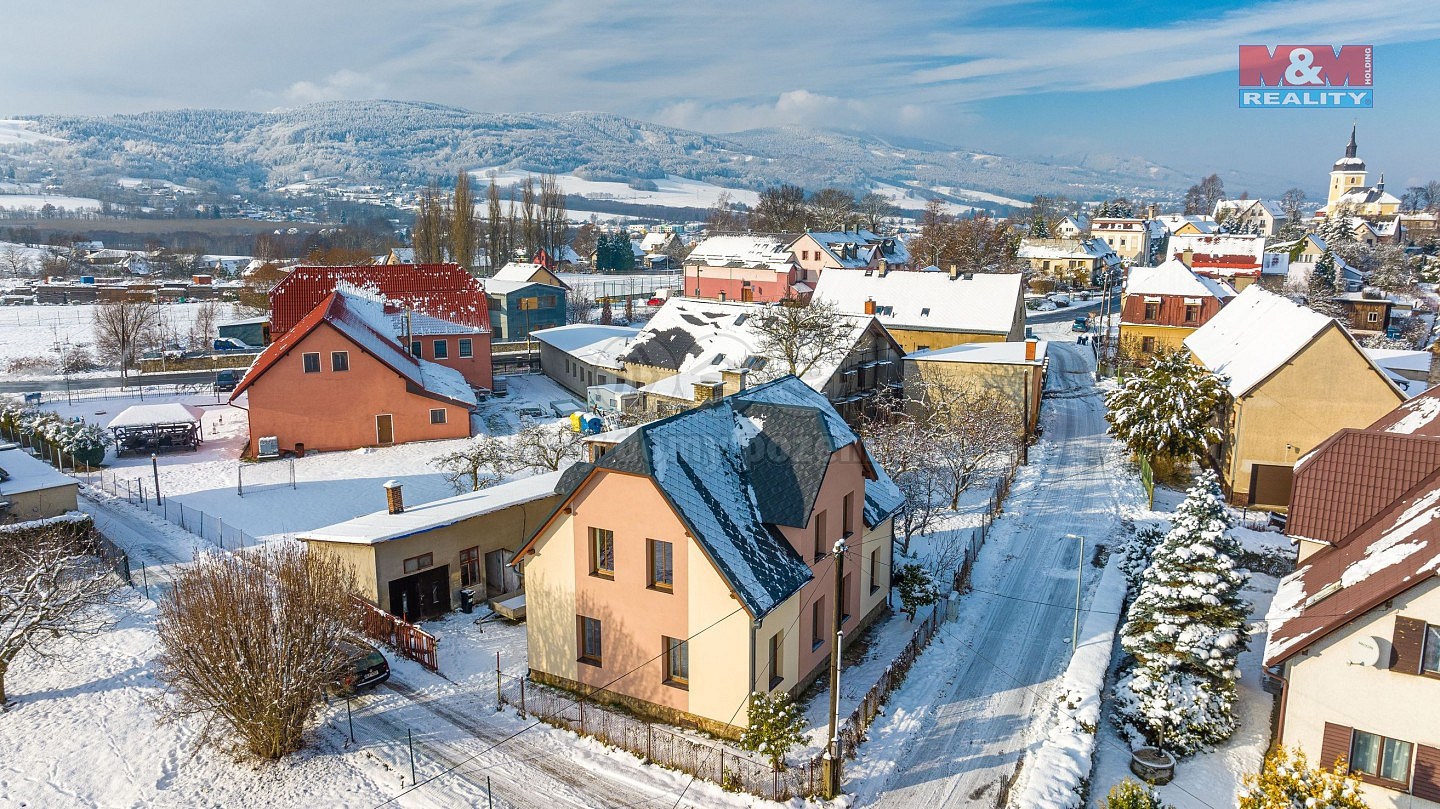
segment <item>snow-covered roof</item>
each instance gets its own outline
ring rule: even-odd
[[[1175,214],[1167,214],[1161,216],[1156,220],[1162,223],[1168,233],[1173,234],[1187,225],[1192,225],[1203,233],[1212,233],[1217,229],[1217,224],[1210,216]]]
[[[897,271],[883,275],[854,272],[822,273],[814,292],[814,298],[833,302],[843,312],[864,313],[867,300],[874,300],[876,316],[884,326],[926,330],[997,334],[1008,334],[1014,324],[1016,308],[1022,299],[1022,274],[977,273],[952,279],[945,272]]]
[[[1235,296],[1236,292],[1228,284],[1197,275],[1179,259],[1170,259],[1155,267],[1131,267],[1125,285],[1125,294],[1172,295],[1194,297],[1213,297],[1223,301]]]
[[[647,253],[656,252],[664,249],[675,237],[673,233],[662,231],[653,231],[645,234],[640,241],[640,246],[643,251]]]
[[[1178,256],[1188,250],[1193,251],[1197,263],[1210,259],[1216,261],[1222,261],[1230,257],[1242,257],[1250,259],[1257,267],[1261,264],[1265,249],[1265,237],[1261,235],[1243,234],[1189,234],[1172,236],[1167,249],[1171,257]]]
[[[760,353],[762,339],[754,330],[751,320],[771,304],[673,297],[656,313],[618,358],[624,364],[638,364],[674,370],[679,377],[653,383],[668,391],[685,389],[684,398],[690,398],[689,385],[695,381],[719,381],[719,371],[751,367],[751,360]],[[822,388],[834,374],[846,354],[836,351],[817,362],[804,374],[804,381],[816,389]],[[863,314],[841,315],[849,325],[849,346],[857,344],[874,318]],[[647,385],[646,391],[662,389]],[[828,273],[823,276],[851,273]]]
[[[821,246],[829,258],[829,264],[836,267],[855,268],[870,266],[882,258],[892,264],[908,264],[910,259],[908,250],[900,240],[892,237],[882,237],[866,229],[854,231],[808,231],[804,234]]]
[[[0,450],[0,481],[0,500],[12,495],[46,490],[64,486],[77,486],[78,480],[63,474],[48,464],[29,455],[24,449],[12,444]]]
[[[270,322],[270,317],[266,315],[256,317],[246,318],[218,323],[216,327],[225,326],[253,325],[260,324],[266,324]]]
[[[564,352],[584,363],[605,367],[619,369],[621,365],[618,358],[626,350],[629,341],[640,333],[640,329],[620,326],[584,324],[571,324],[532,332],[531,337]]]
[[[482,334],[486,331],[478,327],[459,324],[418,312],[386,312],[385,316],[391,324],[392,333],[401,338],[407,333],[414,336],[465,334]]]
[[[1336,201],[1336,205],[1349,204],[1363,205],[1368,204],[1399,205],[1402,201],[1381,187],[1361,187],[1342,194]]]
[[[1244,290],[1204,325],[1186,338],[1184,344],[1205,367],[1228,378],[1228,390],[1237,398],[1246,394],[1295,356],[1334,320],[1253,284]]]
[[[685,259],[686,264],[700,264],[708,266],[759,268],[764,267],[779,271],[788,270],[794,262],[787,242],[777,237],[742,235],[710,236],[697,244]]]
[[[1426,372],[1430,370],[1433,356],[1429,351],[1417,350],[1366,348],[1365,353],[1380,367],[1389,370],[1419,372]]]
[[[310,540],[373,545],[385,541],[399,539],[554,495],[564,470],[519,479],[480,490],[417,505],[406,504],[405,510],[397,514],[382,510],[303,533],[303,539]]]
[[[1045,361],[1048,349],[1048,341],[1037,341],[1035,359],[1026,360],[1026,343],[1022,341],[999,342],[969,343],[948,347],[915,352],[905,356],[906,361],[926,361],[989,364],[1027,364],[1038,365]]]
[[[1017,257],[1029,259],[1100,259],[1112,264],[1120,263],[1118,256],[1105,239],[1097,237],[1083,240],[1055,239],[1038,239],[1022,238]]]
[[[544,287],[556,291],[557,302],[562,288],[558,286],[545,283],[540,281],[524,280],[510,280],[493,277],[485,280],[485,286],[487,293],[501,295],[508,295],[532,286]]]
[[[531,281],[538,272],[548,272],[548,268],[540,264],[529,262],[512,262],[507,264],[488,278],[483,280],[488,290],[494,281],[514,281],[518,282]]]
[[[190,423],[200,424],[203,416],[203,410],[197,406],[180,403],[163,403],[161,404],[134,405],[117,414],[108,424],[108,428]]]

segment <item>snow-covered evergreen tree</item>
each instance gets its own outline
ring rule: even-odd
[[[1030,226],[1029,233],[1032,238],[1051,238],[1049,226],[1044,217],[1037,215],[1032,221]]]
[[[1155,526],[1145,526],[1137,531],[1120,549],[1119,567],[1126,578],[1129,589],[1133,591],[1138,589],[1142,581],[1144,572],[1149,566],[1155,550],[1164,536],[1164,532]]]
[[[894,585],[898,591],[901,602],[901,608],[912,622],[919,608],[935,603],[940,598],[940,591],[930,571],[922,565],[914,563],[906,563],[896,567],[893,575]]]
[[[1249,575],[1234,566],[1240,547],[1230,533],[1231,521],[1214,473],[1204,472],[1174,515],[1172,528],[1156,550],[1121,634],[1122,647],[1137,659],[1134,667],[1115,688],[1123,723],[1142,734],[1149,742],[1177,752],[1191,752],[1227,738],[1237,726],[1232,711],[1236,681],[1241,677],[1236,658],[1247,646],[1245,627],[1250,607],[1240,595]]]
[[[1169,809],[1158,797],[1152,788],[1128,778],[1114,785],[1108,793],[1104,803],[1104,809]]]
[[[765,755],[774,766],[779,766],[790,749],[802,743],[804,739],[805,720],[788,693],[780,691],[772,693],[753,692],[750,699],[747,727],[738,741],[742,748]]]
[[[1148,366],[1128,378],[1106,399],[1111,432],[1133,453],[1180,462],[1202,457],[1210,445],[1221,440],[1221,431],[1213,419],[1228,402],[1229,395],[1222,378],[1191,361],[1189,351],[1157,354]]]
[[[1239,798],[1239,809],[1367,809],[1359,790],[1360,781],[1356,776],[1343,774],[1323,767],[1310,768],[1303,753],[1298,749],[1292,751],[1282,748],[1266,759],[1260,772],[1249,775],[1245,778],[1246,792]]]

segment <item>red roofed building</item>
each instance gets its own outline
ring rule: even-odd
[[[477,402],[469,383],[457,370],[415,357],[404,349],[394,336],[392,320],[385,313],[383,303],[343,289],[330,293],[260,355],[231,395],[231,403],[244,394],[247,398],[250,455],[260,455],[262,438],[275,437],[277,450],[340,450],[425,440],[469,437],[471,411]]]
[[[1239,292],[1265,275],[1285,275],[1288,271],[1288,258],[1278,254],[1265,254],[1265,236],[1249,234],[1215,234],[1171,236],[1168,248],[1169,257],[1181,261],[1198,275],[1229,281]]]
[[[483,283],[455,264],[398,264],[353,266],[298,266],[270,292],[271,330],[276,339],[293,328],[336,289],[347,285],[379,294],[385,301],[385,312],[415,356],[459,370],[473,387],[492,387],[491,332],[488,303]]]
[[[1341,430],[1297,464],[1287,532],[1299,544],[1299,569],[1282,579],[1269,612],[1265,662],[1270,682],[1279,684],[1282,695],[1278,742],[1301,748],[1310,760],[1329,766],[1339,759],[1364,782],[1363,796],[1370,807],[1440,807],[1440,665],[1440,387],[1408,401],[1367,428]]]

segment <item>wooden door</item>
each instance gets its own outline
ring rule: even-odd
[[[393,416],[389,414],[376,415],[376,425],[377,443],[383,445],[388,445],[394,443],[393,428]]]

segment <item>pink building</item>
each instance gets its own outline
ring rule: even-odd
[[[768,302],[808,295],[812,287],[802,282],[802,273],[784,239],[768,236],[712,236],[700,242],[683,262],[684,284],[683,293],[688,296],[722,300]]]

